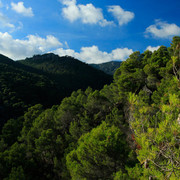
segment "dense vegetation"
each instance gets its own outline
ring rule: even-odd
[[[25,60],[17,61],[23,64],[40,70],[47,74],[48,72],[48,77],[49,77],[55,81],[57,85],[70,93],[75,89],[77,90],[80,88],[85,90],[88,86],[90,86],[94,89],[98,89],[102,88],[105,83],[109,83],[112,82],[112,77],[106,74],[101,71],[99,71],[84,63],[78,60],[68,56],[60,57],[59,56],[52,53],[48,53],[50,54],[38,55],[37,55],[31,58],[26,58]]]
[[[15,121],[9,120],[3,127],[0,144],[0,179],[25,179],[29,180],[50,179],[72,179],[97,180],[112,179],[116,180],[127,179],[167,179],[176,180],[180,179],[180,37],[174,37],[171,46],[168,48],[162,45],[156,52],[145,51],[144,53],[134,52],[120,67],[114,74],[114,81],[110,85],[106,85],[103,89],[94,91],[89,87],[85,91],[79,90],[73,92],[70,97],[64,98],[60,105],[52,106],[52,108],[44,110],[41,104],[37,104],[29,108],[24,116]],[[19,127],[19,122],[22,122],[22,128]]]
[[[108,74],[113,75],[118,68],[120,67],[121,61],[117,62],[119,61],[110,61],[112,62],[108,62],[100,64],[91,64],[89,65],[104,72]]]
[[[85,64],[73,58],[69,57],[60,57],[56,55],[52,54],[46,54],[32,57],[23,61],[14,61],[0,54],[0,129],[7,120],[11,118],[17,118],[22,115],[27,108],[39,103],[43,105],[44,108],[48,108],[56,104],[60,104],[61,100],[65,97],[69,96],[74,91],[80,88],[84,90],[90,85],[93,89],[100,89],[106,84],[112,82],[112,77]]]

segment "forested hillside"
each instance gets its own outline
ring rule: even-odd
[[[81,90],[74,91],[71,96],[63,99],[60,105],[51,106],[53,108],[45,109],[42,105],[37,104],[29,108],[22,118],[17,121],[10,120],[3,126],[0,144],[0,179],[24,179],[29,180],[60,179],[67,180],[71,179],[78,180],[99,180],[112,179],[117,180],[138,179],[153,179],[162,180],[167,179],[176,180],[180,180],[180,37],[174,37],[170,47],[161,46],[157,51],[152,52],[147,50],[143,54],[137,51],[130,55],[126,61],[122,62],[120,67],[115,72],[113,82],[109,85],[104,86],[101,90],[93,90],[88,87],[85,91]],[[47,72],[49,67],[29,63],[35,67]],[[27,64],[31,61],[27,60],[24,64]],[[18,126],[20,121],[23,127]]]
[[[93,89],[101,89],[106,83],[110,84],[112,81],[112,77],[81,62],[73,58],[69,57],[60,57],[56,55],[52,54],[47,54],[43,55],[38,55],[23,61],[14,61],[0,54],[0,129],[7,120],[11,118],[17,118],[23,115],[25,110],[33,105],[40,103],[45,107],[43,108],[48,108],[55,104],[59,104],[63,98],[69,96],[74,91],[80,88],[84,90],[90,85]]]
[[[91,64],[89,65],[104,72],[108,74],[113,75],[118,68],[119,68],[121,63],[123,62],[121,61],[110,61],[112,62],[108,62],[100,64]]]
[[[80,61],[72,57],[68,56],[59,57],[59,56],[52,53],[47,53],[49,54],[40,55],[36,55],[31,58],[27,58],[24,60],[18,61],[18,62],[31,67],[41,70],[45,73],[49,73],[47,74],[56,81],[60,86],[64,86],[66,89],[66,87],[71,90],[70,93],[74,89],[80,88],[83,89],[87,88],[88,85],[93,87],[94,88],[102,88],[105,83],[110,83],[112,79],[112,77]]]

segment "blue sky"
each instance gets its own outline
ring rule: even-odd
[[[180,35],[180,0],[174,0],[110,0],[53,0],[0,0],[0,53],[5,55],[15,60],[33,56],[35,54],[41,54],[49,52],[53,52],[61,56],[65,55],[69,55],[79,59],[87,63],[101,63],[114,60],[124,60],[133,52],[139,50],[141,53],[147,49],[154,51],[161,45],[169,46],[173,36]]]

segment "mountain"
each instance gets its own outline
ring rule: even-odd
[[[93,68],[88,65],[70,57],[60,57],[56,55],[52,54],[47,54],[43,55],[39,55],[19,61],[14,61],[0,54],[0,127],[10,118],[16,118],[23,114],[26,109],[31,106],[40,103],[46,108],[53,106],[51,105],[59,104],[63,98],[68,96],[75,90],[81,89],[85,90],[89,86],[94,89],[98,89],[102,88],[105,84],[109,84],[112,80],[112,77],[100,71]]]
[[[47,53],[49,54],[40,55],[36,55],[31,58],[26,58],[25,60],[17,61],[20,63],[27,66],[41,71],[54,81],[56,83],[57,87],[63,90],[66,96],[70,95],[72,91],[79,89],[84,89],[84,90],[89,86],[93,88],[94,89],[98,89],[102,88],[105,84],[109,84],[112,80],[112,76],[108,75],[103,72],[92,67],[74,58],[69,56],[59,57],[59,56],[52,53]]]
[[[102,71],[106,73],[106,74],[113,75],[118,68],[119,68],[121,63],[123,63],[121,61],[117,62],[118,61],[113,61],[109,62],[100,64],[90,64],[90,66],[91,66]]]

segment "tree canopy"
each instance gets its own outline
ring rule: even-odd
[[[98,180],[111,179],[117,180],[152,179],[162,180],[166,179],[175,180],[180,180],[180,54],[180,37],[174,37],[170,47],[161,46],[157,51],[152,52],[147,50],[143,54],[137,51],[130,55],[128,59],[121,64],[114,74],[114,80],[110,85],[106,85],[100,90],[95,90],[89,87],[84,90],[80,89],[71,93],[70,97],[65,97],[59,105],[55,105],[49,108],[38,103],[28,108],[23,115],[8,120],[3,127],[0,139],[0,179],[19,179],[36,180],[52,179],[56,180],[82,179],[87,180],[94,179]],[[5,98],[5,94],[10,92],[6,91],[0,94],[0,98]],[[6,97],[11,97],[11,93]]]

